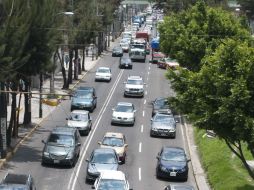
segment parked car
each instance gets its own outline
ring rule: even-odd
[[[1,182],[0,185],[0,190],[36,190],[36,189],[33,178],[30,174],[21,174],[7,173],[7,174]]]
[[[123,51],[122,47],[118,46],[117,46],[113,48],[112,53],[112,57],[119,57],[123,56]]]
[[[74,166],[80,154],[80,151],[81,143],[79,131],[75,128],[69,127],[55,127],[51,132],[47,140],[45,142],[43,139],[44,147],[42,153],[42,164],[58,164]]]
[[[161,97],[157,98],[152,102],[153,109],[152,107],[152,116],[153,116],[157,113],[172,114],[172,112],[169,106],[167,98]]]
[[[128,77],[126,82],[124,82],[125,84],[124,96],[127,97],[125,96],[130,96],[143,97],[144,95],[144,87],[145,83],[143,81],[142,77],[138,76],[130,76]]]
[[[150,61],[148,61],[154,64],[157,64],[159,60],[165,57],[165,55],[163,53],[154,51],[152,54],[152,57]]]
[[[88,163],[87,167],[86,182],[94,181],[100,176],[100,172],[106,170],[118,170],[118,163],[119,163],[116,151],[114,149],[108,148],[96,148],[98,149],[94,149],[89,159],[85,159]]]
[[[163,189],[166,190],[194,190],[194,187],[189,185],[179,184],[171,184],[167,186]]]
[[[74,93],[72,98],[71,105],[71,111],[76,110],[88,110],[92,112],[96,107],[97,103],[97,97],[95,92],[95,88],[91,87],[79,87]]]
[[[128,68],[132,69],[133,65],[133,64],[130,58],[128,57],[121,57],[119,61],[119,68]]]
[[[68,118],[66,118],[67,122],[67,126],[72,127],[74,127],[78,129],[81,135],[88,135],[91,130],[92,126],[92,120],[89,111],[85,110],[73,110]]]
[[[112,75],[111,73],[111,69],[108,67],[100,67],[96,70],[95,77],[95,81],[106,81],[110,82],[111,80]]]
[[[176,123],[174,118],[173,115],[164,114],[160,113],[156,113],[151,120],[151,124],[150,135],[152,137],[154,136],[169,137],[175,138],[176,136]]]
[[[101,142],[100,140],[98,143],[99,144],[101,148],[113,148],[116,152],[118,155],[119,161],[121,161],[121,163],[125,163],[126,159],[126,155],[128,144],[126,144],[126,139],[124,134],[120,133],[111,132],[107,132],[104,136]]]
[[[172,59],[168,57],[164,58],[161,58],[160,61],[159,59],[157,64],[159,68],[166,69],[170,69],[168,68],[173,69],[177,69],[175,68],[179,67],[179,63],[174,59]]]
[[[188,172],[189,168],[188,167],[188,162],[191,161],[187,159],[184,149],[179,147],[163,146],[157,157],[156,176],[158,178],[163,178],[172,179],[170,178],[177,179],[181,179],[185,181],[187,181],[188,177]]]
[[[121,171],[105,170],[106,171],[102,171],[101,174],[96,180],[92,188],[96,190],[133,190],[129,188],[129,183],[127,179],[126,178],[125,174]]]
[[[136,111],[133,104],[132,103],[124,102],[119,102],[115,108],[113,108],[113,110],[111,124],[125,124],[134,125],[135,121],[135,113]]]

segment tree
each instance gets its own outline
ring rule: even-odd
[[[242,26],[238,19],[234,17],[229,13],[218,8],[207,7],[203,1],[199,1],[197,4],[190,9],[179,14],[173,14],[169,17],[166,17],[163,24],[159,25],[160,39],[160,46],[163,52],[170,55],[172,58],[176,58],[179,61],[180,65],[194,71],[198,71],[201,67],[201,59],[208,53],[212,53],[221,42],[221,40],[229,37],[232,38],[244,38],[249,35],[249,31],[242,27]]]
[[[254,74],[254,48],[251,47],[249,42],[240,40],[226,39],[216,50],[213,55],[206,55],[203,60],[203,65],[200,72],[193,72],[186,70],[181,70],[177,73],[170,71],[167,76],[171,81],[173,89],[177,92],[177,97],[171,99],[172,104],[178,108],[183,113],[187,114],[190,120],[199,128],[213,130],[227,145],[234,154],[240,159],[252,178],[254,179],[254,173],[250,168],[243,153],[242,147],[245,142],[254,157],[254,141],[253,137],[254,133]]]

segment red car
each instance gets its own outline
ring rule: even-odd
[[[159,60],[165,57],[165,55],[163,53],[159,52],[153,52],[152,57],[153,58],[149,61],[152,63],[157,64]]]
[[[164,58],[161,58],[158,62],[157,64],[159,68],[166,69],[170,68],[173,69],[174,69],[179,66],[179,63],[174,59],[172,59],[168,57]]]

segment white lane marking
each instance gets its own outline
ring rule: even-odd
[[[101,111],[100,109],[99,116],[95,121],[96,124],[93,129],[94,129],[91,134],[92,135],[89,135],[84,144],[87,146],[83,146],[81,152],[81,156],[77,165],[77,169],[76,171],[74,170],[71,177],[69,182],[68,185],[68,189],[74,190],[81,167],[82,164],[87,151],[93,137],[99,125],[100,119],[101,121],[102,116],[105,111],[107,106],[108,106],[109,102],[111,99],[115,90],[117,85],[119,82],[124,70],[121,70],[117,78],[108,95],[106,100],[103,105]],[[73,183],[72,181],[73,178]]]
[[[145,111],[143,111],[143,118],[145,115]]]
[[[149,70],[148,72],[148,76],[150,74]]]
[[[148,69],[150,70],[151,69],[150,65]]]
[[[147,95],[147,91],[145,91],[145,95]]]
[[[138,171],[139,173],[139,181],[141,181],[141,169],[140,167]]]
[[[143,133],[143,125],[141,125],[141,133]]]
[[[144,104],[146,104],[146,98],[144,101]]]
[[[149,77],[147,77],[147,82],[149,79]]]
[[[140,141],[139,146],[139,151],[141,154],[142,148],[142,143]]]
[[[186,148],[186,141],[183,129],[182,121],[183,122],[181,117],[180,116],[179,114],[180,120],[180,125],[182,136],[184,146],[184,150],[188,150]],[[185,122],[184,125],[185,127]]]

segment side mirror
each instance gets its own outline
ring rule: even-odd
[[[46,144],[46,142],[44,140],[40,141],[44,144]]]
[[[115,108],[112,108],[113,111],[115,111]]]
[[[137,110],[132,111],[135,113]]]
[[[100,141],[98,141],[98,144],[101,145],[103,143]]]
[[[160,156],[158,155],[155,157],[158,159],[160,159]]]
[[[92,189],[95,189],[95,185],[92,185]]]
[[[95,99],[97,99],[97,96],[94,96]]]
[[[143,84],[146,85],[146,83]]]
[[[152,121],[153,121],[153,118],[149,119]]]
[[[66,118],[66,120],[69,120],[69,118]]]
[[[124,144],[124,147],[128,147],[128,144]]]
[[[86,162],[89,162],[89,159],[87,157]]]

